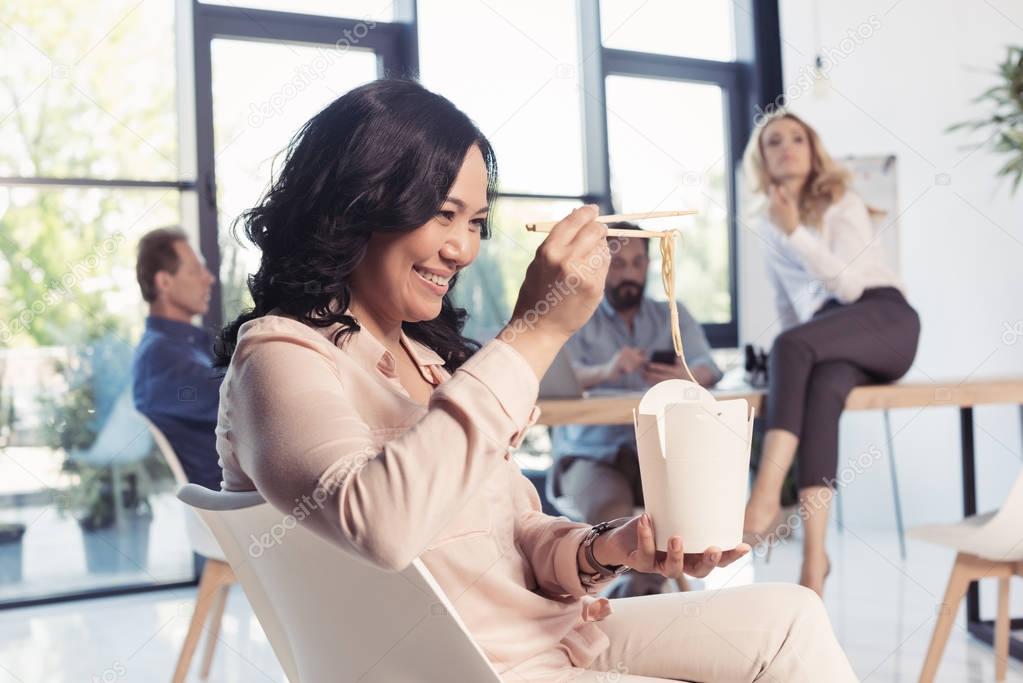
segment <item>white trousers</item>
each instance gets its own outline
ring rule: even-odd
[[[844,683],[858,681],[836,638],[821,599],[811,590],[794,584],[768,583],[717,590],[667,594],[611,600],[613,613],[597,624],[610,639],[610,647],[585,669],[573,667],[566,653],[557,649],[533,658],[501,677],[507,681],[598,683],[652,683],[656,681],[685,681],[695,683],[748,683],[752,681],[778,683]]]

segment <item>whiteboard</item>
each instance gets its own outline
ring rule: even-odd
[[[883,215],[872,215],[875,231],[884,246],[888,262],[895,272],[899,274],[899,209],[897,187],[897,160],[895,155],[870,155],[866,156],[849,156],[839,159],[840,163],[852,174],[852,190],[861,197],[868,207],[882,211]]]

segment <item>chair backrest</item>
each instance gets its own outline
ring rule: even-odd
[[[103,424],[93,444],[87,449],[74,451],[71,455],[72,460],[97,467],[133,463],[143,460],[151,453],[153,442],[142,415],[134,408],[130,386],[119,394],[107,419]]]
[[[221,560],[226,559],[222,550],[207,525],[193,508],[189,506],[184,506],[186,533],[193,551],[207,558]],[[147,426],[162,456],[170,469],[179,488],[189,483],[186,474],[174,449],[167,438],[159,428],[145,416],[141,414],[141,418]]]
[[[197,509],[221,545],[291,683],[347,682],[390,683],[463,680],[496,683],[501,681],[432,576],[419,559],[401,572],[387,572],[313,533],[298,522],[309,510],[299,507],[287,515],[267,504],[257,492],[214,492],[191,483],[179,490],[179,498]]]
[[[972,551],[979,555],[988,559],[1003,561],[1023,561],[1023,542],[1020,542],[1020,529],[1023,524],[1023,471],[1017,478],[1006,500],[1000,509],[976,532],[971,540]]]
[[[147,426],[161,454],[172,473],[176,483],[179,488],[189,483],[187,476],[180,461],[168,439],[158,427],[146,416],[142,414],[142,419]]]

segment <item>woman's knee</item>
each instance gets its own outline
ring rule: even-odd
[[[812,352],[809,343],[798,326],[779,333],[774,340],[769,357],[769,362],[785,362],[797,359],[811,357]]]
[[[812,626],[822,624],[830,626],[826,610],[820,596],[813,590],[797,584],[781,583],[756,584],[762,589],[761,603],[764,607],[763,611],[782,621],[782,623],[777,625],[789,630],[798,627]]]
[[[848,396],[859,380],[861,374],[853,364],[835,361],[816,365],[811,373],[808,388],[807,402],[809,406],[821,408],[828,407],[833,411],[837,408],[840,413]]]

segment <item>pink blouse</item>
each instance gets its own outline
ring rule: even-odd
[[[538,380],[525,359],[508,344],[494,339],[450,375],[437,353],[402,334],[401,340],[426,380],[435,386],[427,407],[412,400],[399,381],[394,356],[365,329],[338,347],[329,340],[336,327],[314,328],[292,318],[270,315],[243,323],[221,393],[216,442],[227,490],[259,490],[273,506],[288,512],[301,502],[314,511],[304,523],[382,568],[398,571],[418,556],[430,570],[499,674],[540,653],[563,648],[575,666],[586,667],[609,645],[606,634],[592,621],[607,614],[588,599],[606,586],[584,587],[578,571],[577,550],[590,526],[542,514],[537,492],[508,453],[538,417]]]

